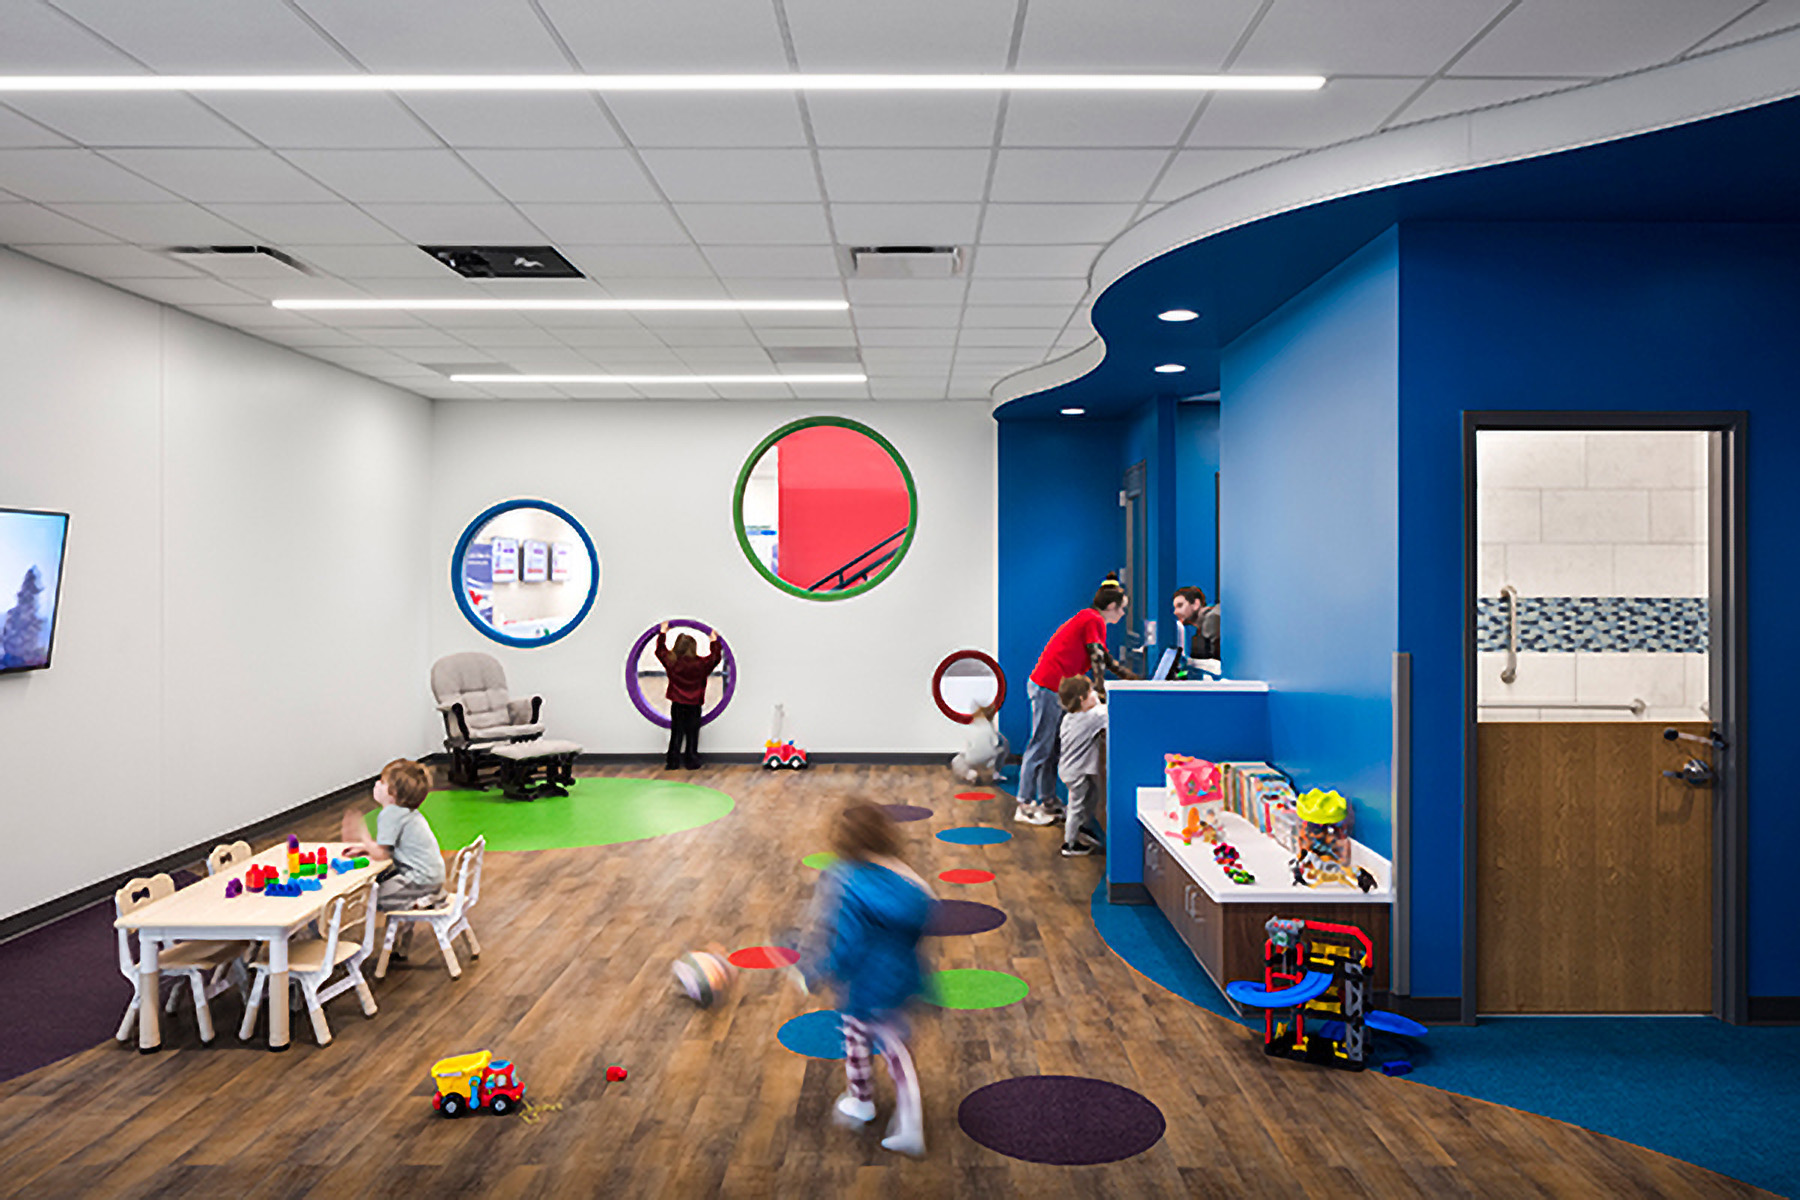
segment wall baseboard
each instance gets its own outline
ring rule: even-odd
[[[238,840],[252,841],[265,837],[298,820],[368,795],[378,776],[371,776],[234,830],[45,902],[0,920],[0,943],[12,939],[109,897],[132,878],[168,872],[204,861],[215,845]]]
[[[1153,900],[1144,883],[1108,883],[1107,888],[1107,901],[1112,904],[1142,906],[1152,904]]]
[[[1800,996],[1748,996],[1748,1023],[1754,1025],[1783,1025],[1800,1024]]]
[[[1441,997],[1413,997],[1391,996],[1388,1002],[1392,1010],[1425,1024],[1438,1024],[1445,1025],[1462,1023],[1462,1009],[1461,998],[1457,996]]]

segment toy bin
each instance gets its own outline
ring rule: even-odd
[[[1351,860],[1351,818],[1348,802],[1335,791],[1327,792],[1314,789],[1297,798],[1296,811],[1299,822],[1297,853],[1314,855],[1322,861],[1334,861],[1347,868]]]

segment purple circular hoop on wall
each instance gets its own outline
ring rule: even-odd
[[[654,724],[665,729],[672,727],[670,717],[656,709],[643,694],[637,679],[637,664],[651,640],[660,634],[662,621],[639,636],[629,651],[626,663],[625,677],[627,694],[639,712]],[[734,656],[727,641],[711,627],[700,621],[684,618],[674,618],[667,622],[671,629],[686,628],[698,630],[718,640],[723,650],[724,689],[718,702],[701,716],[701,724],[708,724],[727,707],[734,693],[737,675]]]

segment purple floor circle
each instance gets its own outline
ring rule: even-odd
[[[999,928],[1006,922],[1007,916],[1001,909],[976,902],[960,900],[944,900],[935,902],[925,928],[925,936],[950,936],[971,935]]]
[[[1144,1152],[1162,1138],[1166,1122],[1157,1106],[1139,1093],[1111,1082],[1074,1076],[1044,1075],[1012,1078],[981,1087],[964,1098],[958,1110],[958,1123],[970,1138],[993,1151],[1019,1160],[1056,1165],[1091,1165],[1122,1160]]]
[[[933,814],[933,810],[921,806],[901,804],[884,804],[880,806],[893,821],[903,823],[929,819]]]

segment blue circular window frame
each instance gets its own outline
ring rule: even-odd
[[[594,605],[600,587],[600,560],[596,547],[582,523],[565,509],[542,499],[521,498],[501,502],[480,513],[463,531],[452,554],[450,582],[459,609],[466,620],[479,632],[491,640],[511,647],[529,649],[550,645],[571,633],[584,621]],[[520,638],[502,633],[485,623],[470,605],[462,581],[462,568],[466,551],[477,535],[492,519],[504,513],[525,508],[542,510],[561,518],[577,532],[590,560],[590,586],[581,608],[569,622],[552,634],[537,638]]]

